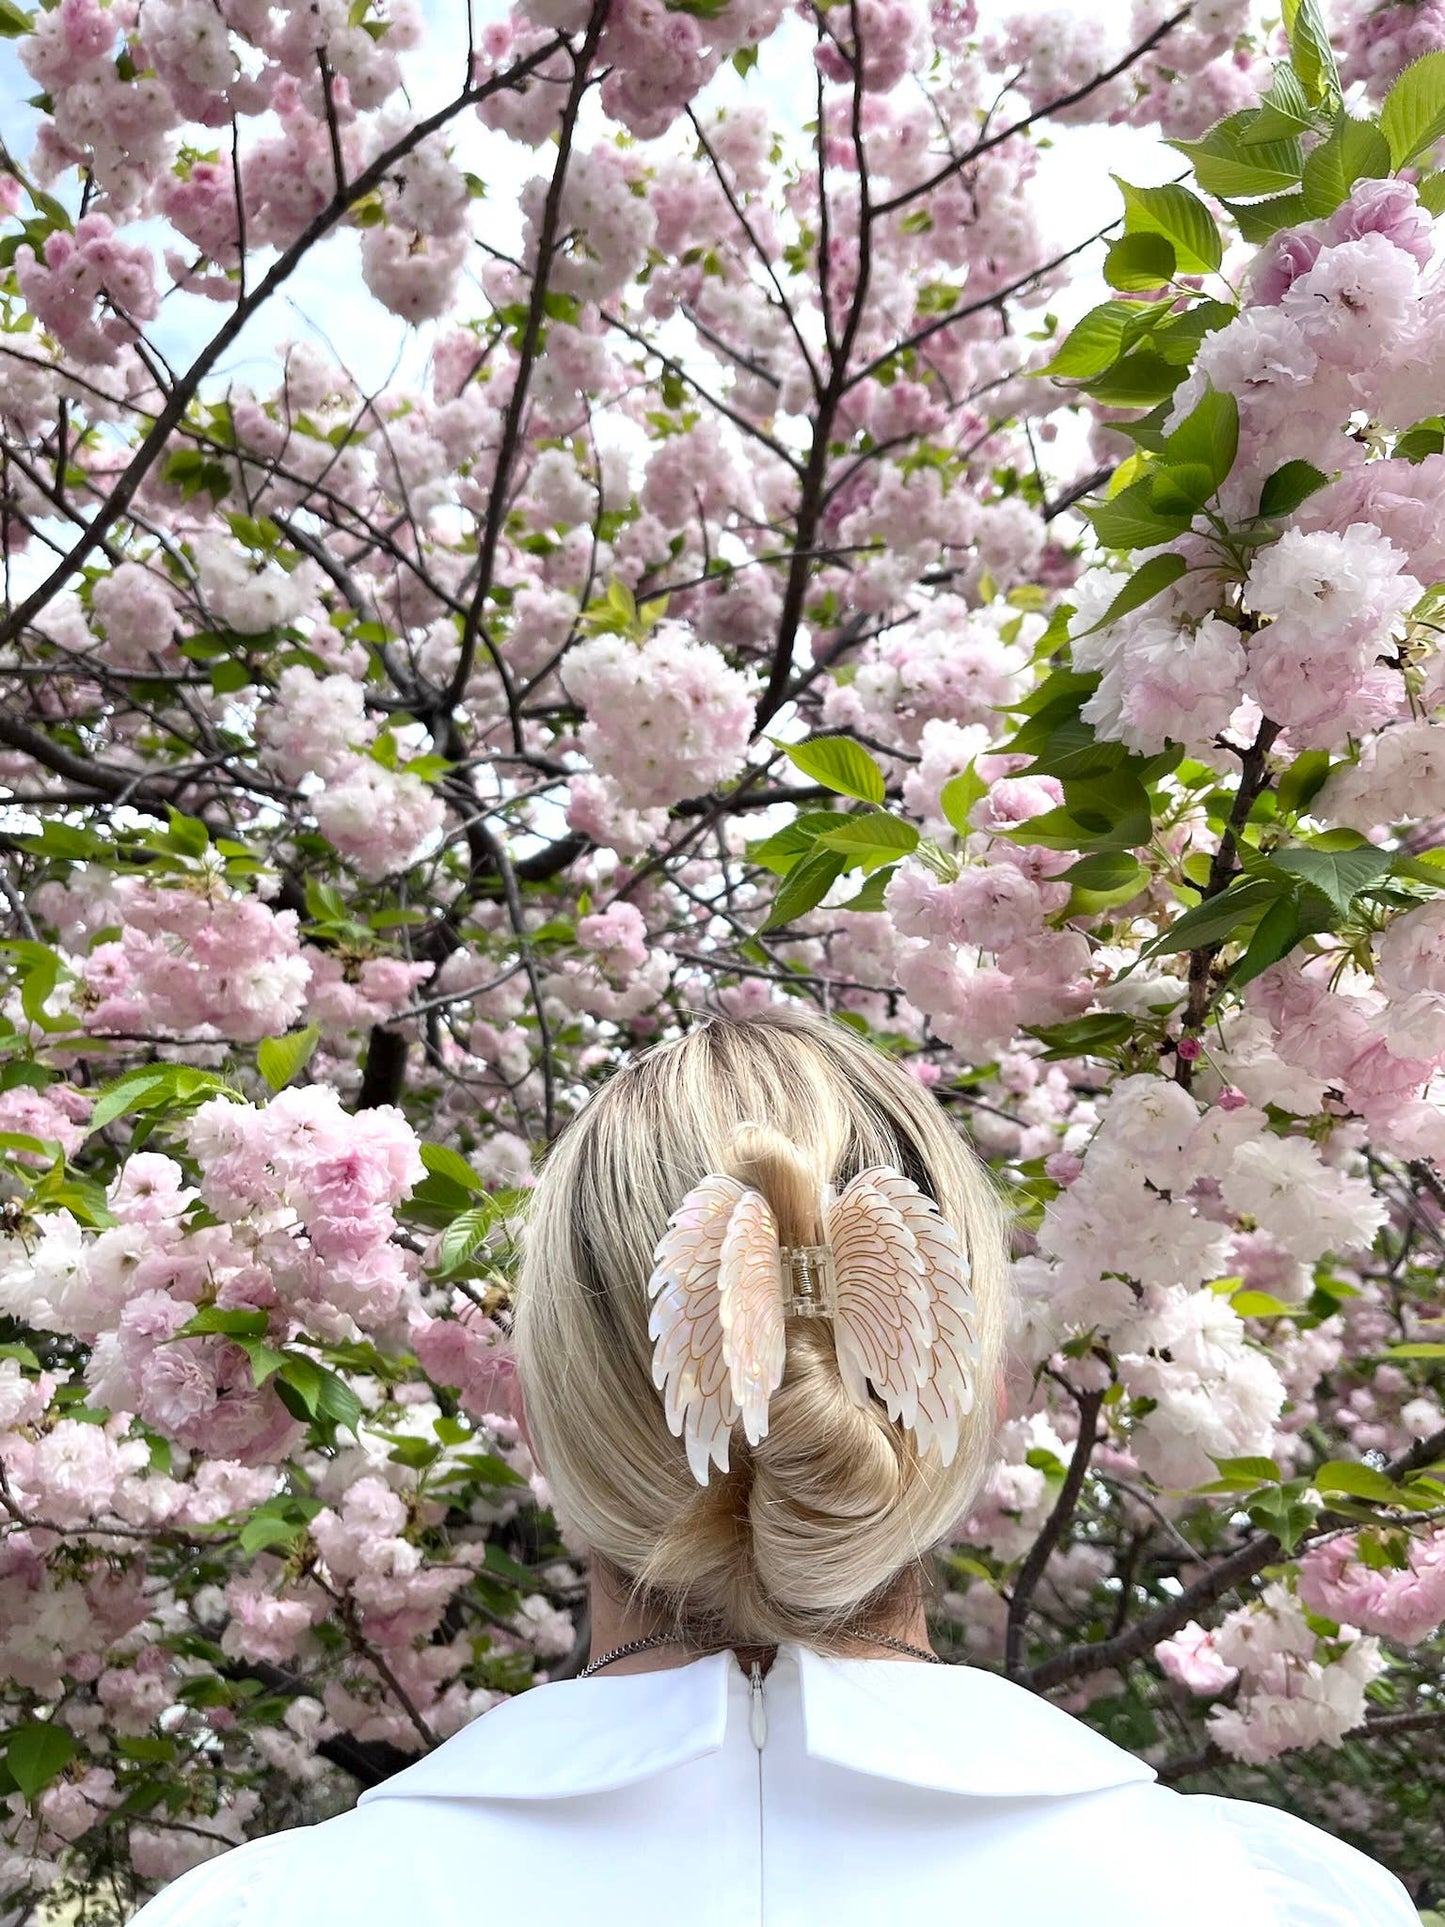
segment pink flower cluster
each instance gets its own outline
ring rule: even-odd
[[[114,883],[113,902],[122,929],[119,939],[95,946],[79,970],[89,1001],[84,1020],[91,1031],[146,1035],[207,1033],[246,1042],[285,1032],[303,1014],[310,968],[301,948],[295,911],[274,912],[257,897],[239,895],[212,881],[194,888],[157,886],[138,878],[120,877]]]
[[[26,303],[68,354],[81,363],[114,364],[122,347],[136,339],[140,324],[153,320],[160,311],[152,257],[145,247],[120,241],[109,218],[97,212],[83,216],[73,232],[58,229],[47,236],[39,259],[28,242],[20,247],[15,258],[15,275]]]
[[[730,666],[715,646],[693,641],[678,624],[664,623],[641,644],[610,634],[576,644],[564,660],[563,677],[569,695],[588,712],[581,742],[596,772],[606,779],[624,809],[660,808],[700,794],[736,776],[743,767],[752,730],[754,689],[751,676]]]
[[[1400,1548],[1400,1563],[1363,1564],[1357,1535],[1337,1537],[1308,1552],[1300,1563],[1298,1592],[1305,1605],[1322,1616],[1413,1647],[1430,1638],[1445,1621],[1445,1529],[1438,1527],[1420,1537],[1412,1537]]]
[[[1366,1689],[1385,1667],[1379,1641],[1344,1625],[1336,1642],[1322,1640],[1308,1623],[1299,1599],[1279,1582],[1270,1584],[1258,1599],[1232,1613],[1210,1634],[1193,1623],[1154,1650],[1166,1673],[1197,1693],[1214,1695],[1238,1679],[1241,1690],[1232,1705],[1212,1708],[1207,1722],[1212,1739],[1230,1756],[1256,1766],[1289,1751],[1320,1745],[1335,1746],[1366,1719]]]

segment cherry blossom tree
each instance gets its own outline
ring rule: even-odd
[[[624,1053],[706,1017],[805,999],[894,1051],[980,1144],[1017,1207],[1016,1312],[998,1469],[944,1556],[940,1648],[1050,1694],[1182,1784],[1283,1802],[1389,1861],[1425,1903],[1442,1895],[1431,1787],[1445,1731],[1445,1293],[1445,278],[1445,7],[1287,0],[1278,28],[1241,0],[1022,15],[961,0],[522,0],[506,17],[397,0],[60,0],[31,14],[0,0],[0,32],[34,88],[34,144],[0,152],[0,843],[0,1212],[0,1903],[18,1923],[78,1895],[98,1922],[230,1842],[334,1810],[510,1693],[575,1669],[586,1643],[584,1573],[520,1436],[507,1337],[510,1274],[534,1158]],[[251,345],[322,248],[404,335],[398,370],[378,386],[300,326],[260,375]],[[1084,123],[1158,130],[1166,185],[1120,183],[1088,234],[1054,234],[1040,158]]]

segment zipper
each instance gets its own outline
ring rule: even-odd
[[[765,1807],[764,1764],[768,1727],[761,1663],[753,1660],[750,1671],[749,1731],[756,1750],[757,1768],[757,1876],[758,1885],[756,1919],[761,1927],[766,1917],[766,1888],[764,1818]]]

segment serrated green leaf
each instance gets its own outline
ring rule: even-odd
[[[1367,846],[1351,849],[1329,849],[1316,846],[1293,847],[1272,852],[1269,860],[1273,866],[1301,879],[1323,894],[1342,915],[1347,915],[1354,897],[1388,874],[1391,862],[1390,853]]]
[[[1313,104],[1339,94],[1340,84],[1328,30],[1317,0],[1282,0],[1283,21],[1289,41],[1291,66],[1298,77],[1308,100]]]
[[[1305,161],[1299,140],[1275,141],[1246,145],[1244,138],[1255,119],[1255,110],[1246,110],[1222,120],[1199,141],[1175,140],[1168,142],[1190,161],[1198,182],[1205,192],[1223,197],[1255,198],[1275,195],[1298,186]]]
[[[1228,940],[1254,921],[1281,893],[1280,884],[1266,879],[1247,879],[1232,884],[1229,889],[1194,906],[1144,946],[1141,956],[1176,954],[1188,950],[1203,949]]]
[[[1322,750],[1308,750],[1301,753],[1282,774],[1276,786],[1276,792],[1279,809],[1287,815],[1302,812],[1323,786],[1331,766],[1331,754]]]
[[[1267,518],[1290,514],[1315,492],[1328,484],[1329,477],[1308,461],[1297,459],[1284,464],[1265,481],[1261,490],[1259,514]]]
[[[320,1036],[319,1026],[313,1023],[298,1031],[279,1037],[263,1039],[257,1046],[257,1067],[270,1089],[275,1093],[287,1087],[307,1064],[317,1048]]]
[[[838,852],[826,849],[816,849],[799,861],[783,881],[764,926],[764,930],[773,930],[791,923],[817,906],[847,866],[847,859]]]
[[[1355,182],[1362,178],[1384,178],[1390,173],[1390,149],[1375,123],[1357,119],[1342,109],[1329,136],[1315,147],[1306,160],[1302,180],[1302,191],[1306,213],[1313,219],[1325,218],[1335,211],[1348,196]]]
[[[826,788],[874,804],[882,803],[886,794],[886,783],[882,770],[876,761],[863,747],[846,736],[817,737],[805,743],[783,745],[789,760],[801,771]]]
[[[891,864],[886,867],[875,869],[868,876],[854,896],[840,901],[837,909],[863,914],[879,913],[886,909],[885,895],[888,883],[897,868],[897,864]],[[839,1013],[840,1020],[846,1021],[857,1013]]]
[[[1088,629],[1080,632],[1081,636],[1091,635],[1111,625],[1125,615],[1146,604],[1162,593],[1187,572],[1188,564],[1185,558],[1177,554],[1169,553],[1151,557],[1135,570],[1111,602],[1103,617]]]
[[[1223,196],[1219,197],[1238,227],[1242,239],[1250,245],[1262,245],[1283,228],[1300,225],[1306,218],[1303,195],[1296,191],[1270,197],[1253,203],[1239,202]]]
[[[1125,292],[1149,291],[1169,286],[1177,272],[1176,252],[1171,242],[1160,233],[1126,233],[1109,247],[1104,264],[1104,276],[1110,286]]]
[[[1125,1012],[1100,1012],[1051,1026],[1027,1026],[1029,1033],[1047,1046],[1049,1057],[1058,1058],[1096,1054],[1126,1041],[1134,1033],[1135,1019]]]
[[[198,1309],[176,1334],[176,1338],[213,1334],[237,1338],[263,1339],[269,1328],[269,1314],[262,1308],[238,1307],[224,1308],[213,1305]]]
[[[1237,455],[1239,436],[1239,405],[1233,394],[1210,388],[1186,419],[1165,439],[1163,458],[1170,468],[1198,466],[1204,469],[1216,489],[1229,475]]]
[[[1119,302],[1107,302],[1090,311],[1077,323],[1051,361],[1038,371],[1041,376],[1077,380],[1099,376],[1112,366],[1124,352],[1139,313],[1132,305]]]
[[[76,1739],[69,1729],[55,1721],[32,1721],[14,1728],[3,1736],[4,1762],[16,1786],[28,1802],[56,1779],[76,1755]]]
[[[424,1143],[420,1148],[421,1161],[428,1172],[450,1180],[464,1190],[478,1196],[485,1196],[487,1191],[486,1183],[461,1154],[451,1147],[434,1143]]]
[[[1281,1478],[1280,1468],[1272,1458],[1256,1456],[1212,1458],[1222,1477],[1248,1478],[1258,1483],[1278,1483]]]
[[[1161,546],[1176,539],[1188,531],[1193,519],[1192,513],[1162,515],[1151,500],[1150,477],[1132,483],[1113,498],[1085,511],[1103,546],[1122,550]]]
[[[891,861],[916,849],[920,834],[913,824],[880,811],[842,816],[838,820],[837,825],[819,836],[817,841],[820,846],[864,860]]]
[[[1392,86],[1381,111],[1380,129],[1396,169],[1404,168],[1445,136],[1445,50],[1427,53],[1403,70]]]
[[[1179,273],[1193,274],[1217,271],[1222,261],[1222,239],[1206,204],[1177,182],[1158,187],[1136,187],[1114,174],[1113,178],[1125,201],[1125,235],[1154,235],[1165,239],[1172,247]]]
[[[966,769],[947,780],[940,792],[940,807],[946,820],[958,836],[966,836],[970,833],[969,816],[973,808],[988,792],[988,785],[978,774],[974,764],[970,763]]]
[[[473,1208],[461,1214],[443,1231],[438,1245],[437,1272],[444,1276],[449,1275],[467,1264],[484,1244],[496,1220],[496,1213],[489,1208]]]
[[[1395,1483],[1381,1471],[1359,1462],[1347,1461],[1328,1461],[1311,1475],[1311,1482],[1322,1494],[1339,1493],[1378,1503],[1395,1503],[1399,1497]]]

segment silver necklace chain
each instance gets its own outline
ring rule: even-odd
[[[608,1666],[624,1658],[665,1645],[676,1644],[686,1645],[693,1642],[685,1635],[656,1635],[627,1642],[593,1660],[576,1675],[579,1680],[586,1679]],[[888,1636],[871,1634],[864,1636],[869,1643],[881,1645],[930,1663],[941,1665],[948,1663],[938,1655]]]

